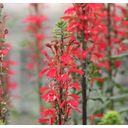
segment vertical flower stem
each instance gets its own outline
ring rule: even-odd
[[[112,69],[111,64],[112,66],[111,56],[112,52],[111,54],[111,26],[112,28],[111,24],[112,26],[111,19],[111,3],[108,3],[107,6],[107,21],[108,19],[107,24],[108,22],[107,26],[108,30],[107,43],[108,41],[107,48],[107,54],[108,58],[109,66],[108,76],[111,83],[112,83]],[[111,86],[109,90],[110,96],[110,97],[113,96],[113,85],[109,85]],[[112,100],[109,106],[109,109],[114,109],[114,105]]]
[[[87,125],[87,96],[86,92],[87,88],[87,82],[85,74],[82,76],[81,86],[82,84],[82,98],[83,102],[82,107],[82,112],[83,120],[82,118],[83,124],[83,125]],[[87,67],[86,62],[86,60],[83,60],[82,65],[83,72],[85,70],[86,72],[86,65]],[[85,50],[86,46],[85,47],[85,43],[83,40],[82,45],[82,50]]]
[[[60,55],[61,57],[63,53],[63,49],[64,39],[63,30],[61,28],[61,39],[60,48],[61,52]],[[60,85],[60,100],[61,104],[63,100],[63,88],[61,83]],[[61,126],[62,122],[62,115],[63,113],[61,108],[59,108],[59,123]],[[60,69],[60,74],[62,74],[63,70],[61,66]]]
[[[34,43],[34,48],[35,56],[36,56],[35,60],[36,66],[35,64],[36,68],[36,75],[37,73],[36,79],[37,89],[39,90],[42,86],[42,80],[39,75],[40,72],[42,68],[42,66],[41,61],[42,63],[41,54],[41,50],[39,46],[42,40],[40,40],[36,39],[36,36],[35,35],[42,32],[42,25],[40,24],[35,23],[31,24],[34,25],[34,31],[32,33],[34,37],[35,42]],[[35,3],[31,4],[31,5],[33,9],[32,11],[34,12],[30,12],[30,16],[32,14],[33,15],[34,13],[35,16],[39,16],[40,17],[41,16],[40,11],[39,4],[38,3]],[[41,112],[42,101],[40,95],[38,95],[39,105],[39,111]]]
[[[82,106],[82,119],[83,125],[87,125],[87,81],[85,73],[84,73],[82,77],[81,83],[82,87],[82,101],[83,99],[82,103],[83,101]],[[82,38],[82,49],[83,51],[86,50],[86,45],[87,41],[86,43],[84,39],[85,35],[84,32],[85,28],[83,25],[83,31],[81,32]],[[87,58],[84,60],[82,60],[82,70],[85,72],[87,68]],[[85,14],[85,10],[82,10],[82,13]]]

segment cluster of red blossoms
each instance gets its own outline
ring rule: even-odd
[[[111,66],[109,61],[111,57],[122,54],[127,52],[127,45],[122,43],[123,40],[127,38],[128,34],[127,29],[127,10],[123,7],[115,4],[111,4],[110,15],[105,4],[87,4],[82,3],[78,4],[73,4],[72,7],[65,11],[65,15],[61,18],[69,23],[63,30],[70,33],[70,36],[67,36],[65,41],[64,33],[61,28],[61,34],[56,34],[61,36],[60,41],[58,39],[47,45],[51,50],[53,55],[52,57],[45,53],[47,59],[48,67],[41,71],[41,76],[45,74],[52,79],[49,85],[40,89],[42,99],[50,104],[50,108],[43,110],[41,114],[43,116],[38,120],[43,123],[58,124],[65,124],[67,120],[71,115],[72,108],[73,109],[79,112],[78,108],[79,102],[79,96],[71,92],[72,88],[76,90],[80,90],[80,85],[77,79],[73,77],[78,73],[82,76],[84,75],[88,75],[87,69],[78,69],[79,65],[78,60],[82,63],[85,61],[86,64],[93,63],[97,68],[99,73],[101,73],[100,77],[96,76],[89,79],[91,85],[96,81],[104,82],[104,78],[102,76],[102,69],[106,69],[109,73]],[[117,69],[120,65],[120,61],[115,60],[111,62],[113,63]],[[108,16],[109,15],[111,23],[110,25],[109,22]],[[119,9],[121,14],[117,13]],[[111,30],[109,29],[111,25]],[[100,115],[102,116],[102,114],[97,114]],[[81,77],[76,77],[79,78]]]
[[[81,89],[80,84],[77,79],[78,78],[73,79],[73,74],[82,75],[85,73],[80,69],[78,69],[75,60],[77,57],[75,52],[79,44],[73,39],[69,39],[69,36],[66,35],[66,22],[62,21],[59,21],[56,26],[57,33],[60,37],[50,43],[47,44],[47,47],[50,48],[51,52],[52,52],[52,56],[46,55],[48,67],[42,70],[39,76],[43,76],[45,73],[47,77],[51,78],[51,81],[48,86],[46,86],[40,89],[41,96],[42,100],[50,104],[50,107],[46,109],[44,107],[41,113],[41,117],[42,116],[39,120],[39,122],[43,123],[56,124],[65,124],[71,116],[73,110],[80,112],[78,108],[79,104],[79,100],[80,96],[76,93]],[[82,59],[85,56],[81,55]]]
[[[29,10],[30,8],[30,13],[24,20],[25,23],[27,23],[27,26],[25,30],[26,31],[29,33],[32,38],[29,41],[28,46],[31,51],[31,53],[30,58],[31,56],[30,62],[26,65],[28,66],[26,66],[29,71],[34,71],[31,69],[37,69],[38,74],[37,75],[39,74],[39,71],[41,67],[40,66],[42,65],[41,61],[42,63],[42,58],[41,54],[43,47],[42,41],[43,42],[45,37],[44,34],[44,23],[47,19],[46,16],[43,15],[40,9],[45,5],[41,4],[30,4],[29,7],[30,7]]]
[[[108,55],[106,55],[108,42],[107,39],[108,33],[107,24],[108,26],[107,13],[107,9],[105,4],[73,4],[74,6],[65,11],[66,14],[67,15],[62,18],[69,21],[69,25],[67,29],[73,33],[74,33],[77,35],[76,40],[80,42],[81,43],[80,37],[81,39],[83,35],[83,41],[85,42],[86,46],[86,52],[88,59],[94,63],[95,63],[100,67],[105,67],[107,70],[109,67],[107,61],[103,62],[99,61],[103,59]],[[122,53],[127,52],[127,45],[122,43],[122,40],[126,39],[128,35],[127,30],[127,25],[128,21],[126,20],[127,16],[127,12],[126,8],[119,5],[113,4],[111,4],[111,9],[110,13],[111,21],[111,37],[110,48],[113,56],[114,55],[118,55]],[[80,32],[83,31],[83,33]],[[119,12],[120,10],[120,14]]]

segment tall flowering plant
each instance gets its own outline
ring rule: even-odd
[[[9,52],[9,46],[6,42],[5,44],[5,38],[7,37],[5,37],[7,33],[7,31],[5,23],[5,16],[2,15],[2,11],[3,7],[4,7],[2,3],[0,3],[0,124],[7,124],[8,122],[7,115],[8,117],[8,105],[7,107],[8,103],[8,85],[7,81],[8,73],[8,66],[9,64],[7,60],[6,59]]]
[[[76,55],[78,55],[78,53],[84,56],[83,58],[79,58],[81,63],[81,66],[84,72],[85,72],[82,77],[81,83],[82,91],[82,111],[83,119],[82,117],[83,124],[87,124],[87,101],[89,97],[91,88],[92,88],[93,83],[95,80],[103,82],[104,79],[99,77],[98,78],[99,74],[98,66],[101,62],[99,61],[102,60],[105,56],[104,50],[106,49],[106,43],[104,40],[105,34],[107,33],[107,29],[103,21],[102,17],[106,16],[105,7],[105,5],[103,4],[87,4],[81,3],[79,4],[73,4],[73,6],[67,10],[65,12],[65,16],[63,17],[62,18],[68,21],[68,25],[67,30],[72,32],[73,34],[74,39],[79,43],[79,47],[77,48]],[[87,92],[89,92],[88,94],[87,96]],[[92,69],[94,70],[89,70]],[[87,86],[90,85],[92,86]]]
[[[84,70],[85,74],[83,75],[81,83],[82,87],[82,96],[83,124],[87,124],[87,100],[89,99],[90,93],[91,90],[95,81],[100,83],[100,88],[103,93],[105,89],[105,93],[110,93],[109,97],[113,95],[113,91],[114,85],[112,85],[113,79],[112,80],[113,74],[113,67],[114,67],[116,71],[118,69],[120,65],[120,61],[115,57],[115,55],[119,55],[122,53],[127,52],[127,45],[122,43],[122,39],[123,40],[127,38],[127,23],[124,19],[126,16],[126,9],[121,6],[120,6],[113,4],[113,9],[110,8],[111,4],[106,7],[105,4],[86,4],[83,3],[79,4],[73,4],[73,6],[67,10],[65,12],[66,15],[62,18],[68,21],[68,25],[67,30],[73,33],[73,37],[79,42],[78,52],[81,49],[85,56],[85,57],[82,61],[80,57],[82,69]],[[109,84],[107,89],[103,87],[104,83],[108,80],[109,80]],[[112,109],[113,108],[112,101],[108,108]],[[102,117],[102,114],[97,114],[94,116],[98,117]],[[114,9],[122,10],[121,11],[121,15],[118,14],[117,10]],[[92,99],[95,100],[97,99]]]
[[[30,77],[36,77],[35,79],[35,83],[37,86],[37,90],[39,90],[41,88],[42,84],[42,80],[39,76],[40,70],[42,69],[43,65],[42,56],[42,52],[44,52],[43,49],[43,43],[45,42],[43,42],[45,38],[44,31],[44,24],[47,19],[45,15],[41,13],[43,12],[42,11],[41,8],[45,6],[43,4],[33,3],[31,4],[29,4],[30,10],[29,16],[27,16],[24,20],[25,23],[27,23],[26,31],[30,34],[31,38],[28,43],[28,47],[30,50],[30,54],[29,59],[28,57],[29,62],[26,67],[30,73]],[[41,106],[41,100],[39,95],[39,103]],[[35,72],[36,76],[34,74]]]
[[[57,124],[61,125],[63,124],[67,124],[72,115],[72,111],[74,110],[80,113],[80,110],[78,109],[80,96],[76,93],[81,89],[80,84],[77,79],[78,78],[74,79],[72,78],[72,74],[82,75],[85,73],[80,69],[78,68],[76,63],[75,62],[74,57],[75,59],[74,53],[77,48],[80,45],[72,38],[73,39],[68,38],[70,37],[70,32],[69,34],[66,30],[67,25],[65,21],[62,20],[57,23],[55,28],[54,31],[54,38],[52,42],[47,44],[47,47],[50,48],[50,49],[52,53],[52,57],[48,54],[49,53],[45,54],[47,61],[47,63],[48,67],[44,69],[40,72],[40,76],[43,76],[44,74],[51,79],[49,85],[44,87],[40,89],[41,97],[43,101],[49,104],[49,108],[43,108],[41,113],[41,117],[38,122],[49,124]],[[76,90],[75,92],[73,91]]]

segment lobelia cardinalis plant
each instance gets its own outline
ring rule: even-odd
[[[0,3],[0,124],[7,124],[8,122],[8,110],[9,96],[9,92],[8,92],[10,88],[10,84],[8,82],[8,78],[9,72],[8,68],[10,64],[7,58],[7,56],[9,52],[9,48],[10,48],[9,44],[5,43],[5,38],[7,37],[5,37],[7,33],[6,25],[5,23],[5,19],[6,17],[2,15],[2,11],[3,7],[4,7],[2,3]]]
[[[82,3],[80,4],[73,4],[73,7],[72,7],[65,11],[66,16],[62,17],[63,19],[68,20],[68,26],[67,30],[73,33],[75,40],[79,42],[79,46],[77,50],[80,51],[81,49],[83,55],[86,57],[82,58],[79,58],[81,63],[82,70],[85,72],[81,79],[82,93],[82,120],[83,124],[87,124],[87,101],[89,98],[90,92],[92,89],[94,81],[99,81],[103,82],[104,80],[103,78],[99,77],[100,73],[98,68],[100,63],[100,59],[101,61],[105,56],[104,50],[106,49],[106,44],[103,37],[104,37],[106,32],[107,32],[107,29],[102,19],[103,16],[107,16],[106,15],[105,9],[104,11],[105,5],[103,4],[86,4]],[[87,93],[88,91],[88,95]]]
[[[103,67],[102,69],[101,67],[102,72],[102,76],[106,74],[104,83],[103,84],[103,85],[107,84],[107,88],[106,86],[103,91],[105,91],[105,95],[110,99],[110,97],[114,96],[114,89],[118,87],[116,86],[119,86],[114,79],[114,78],[118,72],[119,67],[120,69],[121,63],[121,59],[127,56],[127,51],[128,45],[124,44],[123,41],[124,40],[127,38],[127,28],[125,24],[123,23],[125,19],[126,15],[126,11],[127,12],[125,8],[121,6],[114,4],[107,4],[107,5],[106,9],[107,13],[106,17],[104,17],[104,22],[105,20],[107,28],[107,32],[105,35],[105,40],[107,47],[105,53],[105,59],[103,59],[102,63],[106,63],[106,67],[108,67],[108,68]],[[112,100],[109,101],[111,102],[107,105],[107,109],[113,110],[114,108],[114,101]],[[120,10],[120,14],[119,12]],[[104,72],[103,69],[104,68]]]
[[[80,110],[78,109],[80,96],[76,93],[81,89],[80,84],[77,79],[78,78],[74,79],[72,78],[72,74],[83,75],[84,72],[81,69],[77,68],[77,64],[76,64],[74,59],[76,56],[74,55],[75,51],[79,45],[72,37],[70,40],[70,34],[66,30],[67,25],[65,21],[61,20],[56,25],[54,31],[54,38],[51,43],[48,43],[47,46],[51,51],[52,52],[52,56],[45,54],[47,61],[47,63],[48,67],[44,69],[40,72],[40,76],[43,76],[45,73],[47,77],[51,78],[49,85],[42,88],[40,90],[42,100],[49,104],[49,108],[43,108],[41,113],[41,117],[38,122],[49,124],[57,124],[61,125],[64,124],[68,124],[69,119],[72,117],[72,111],[74,110],[80,113]],[[79,53],[79,56],[83,57],[83,55]],[[73,91],[76,90],[75,92]]]
[[[114,101],[110,99],[115,96],[118,96],[118,94],[116,94],[114,90],[117,89],[122,90],[122,86],[118,85],[114,79],[115,78],[117,73],[118,73],[118,68],[119,70],[122,62],[122,60],[121,59],[127,56],[128,56],[127,53],[128,49],[128,45],[123,43],[124,40],[127,39],[127,28],[128,28],[126,24],[126,17],[125,19],[127,12],[126,14],[127,10],[123,7],[115,4],[107,4],[106,11],[107,9],[107,16],[103,18],[107,19],[105,20],[104,20],[108,29],[106,35],[106,40],[107,48],[105,52],[105,59],[103,59],[102,63],[106,63],[107,68],[102,72],[102,77],[105,73],[106,75],[105,80],[103,83],[103,85],[107,84],[107,88],[106,86],[103,91],[105,96],[108,97],[108,104],[106,108],[103,109],[106,110],[113,110],[115,109],[114,105]],[[124,92],[123,93],[124,95]]]
[[[25,18],[24,21],[24,22],[28,23],[28,25],[26,29],[26,31],[30,34],[31,38],[31,39],[28,44],[28,48],[29,47],[31,51],[30,55],[31,53],[31,58],[29,58],[30,62],[28,63],[26,67],[27,67],[27,68],[30,73],[30,75],[35,77],[34,73],[32,72],[36,72],[36,76],[37,75],[35,79],[35,82],[37,86],[37,90],[39,90],[41,88],[42,84],[42,80],[39,75],[40,71],[42,68],[43,61],[41,60],[43,59],[42,56],[42,52],[44,52],[43,49],[43,42],[45,38],[44,31],[44,24],[47,19],[45,15],[41,13],[41,7],[45,7],[44,6],[43,4],[33,3],[28,5],[30,6],[30,15]],[[39,100],[40,108],[42,103],[41,102],[40,96],[39,95]]]
[[[116,70],[119,68],[121,61],[115,59],[114,55],[118,55],[122,53],[126,53],[127,51],[127,45],[123,44],[122,40],[126,38],[127,34],[126,28],[128,28],[122,23],[124,22],[124,18],[126,15],[126,11],[123,7],[113,4],[114,7],[121,9],[121,10],[123,14],[120,16],[118,15],[117,10],[110,10],[110,6],[108,3],[108,8],[106,8],[105,4],[73,4],[73,7],[72,7],[65,11],[66,16],[62,17],[63,19],[68,20],[69,25],[68,26],[67,30],[73,33],[73,36],[75,36],[76,41],[80,42],[80,44],[81,44],[79,48],[85,53],[85,59],[81,61],[81,65],[83,70],[85,71],[85,75],[83,75],[82,81],[81,86],[82,84],[82,94],[83,124],[87,124],[87,100],[90,99],[96,101],[94,100],[99,100],[99,98],[89,98],[90,92],[92,89],[93,85],[95,81],[100,83],[100,88],[103,94],[104,90],[103,86],[107,79],[109,82],[108,89],[106,90],[109,90],[109,97],[113,95],[113,85],[110,83],[113,82],[112,76],[113,77],[113,71],[112,64]],[[107,108],[111,109],[114,107],[112,101]],[[94,116],[100,117],[104,116],[103,115],[103,114],[98,113]],[[105,75],[107,70],[107,76]],[[112,21],[113,19],[112,24],[111,23],[111,19]],[[118,38],[117,35],[115,34],[118,34]],[[113,29],[113,31],[110,30]],[[113,17],[110,16],[112,15]],[[111,59],[114,58],[113,60]],[[88,96],[87,94],[88,91]],[[115,32],[116,29],[116,33]]]

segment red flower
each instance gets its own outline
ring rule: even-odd
[[[81,75],[85,74],[84,73],[81,69],[78,69],[74,67],[71,67],[69,72],[73,73],[77,73]]]
[[[8,85],[8,89],[11,90],[16,89],[17,85],[15,82],[10,82],[9,80],[7,87]]]
[[[66,14],[71,14],[77,11],[76,10],[74,7],[71,7],[64,12]]]
[[[116,68],[119,68],[121,64],[121,61],[115,61],[114,64]]]
[[[123,23],[124,25],[128,25],[128,20],[124,20]]]
[[[71,84],[70,87],[72,87],[76,89],[76,90],[80,90],[80,84],[76,82],[76,83]]]
[[[56,99],[56,95],[54,91],[55,90],[52,90],[48,91],[48,92],[41,95],[41,97],[44,101],[48,102],[51,101],[55,101]]]
[[[8,49],[2,49],[4,50],[0,50],[0,54],[6,55],[10,52],[9,51]]]
[[[26,67],[28,70],[32,70],[34,65],[32,63],[28,63],[26,66]]]
[[[53,68],[53,67],[49,69],[47,74],[46,75],[51,78],[52,78],[56,77],[57,73],[56,68]]]
[[[57,79],[59,81],[65,82],[66,81],[70,78],[69,77],[66,73],[64,74],[60,74]]]
[[[43,93],[49,89],[49,87],[47,86],[40,88],[39,92],[42,93]]]
[[[27,22],[35,24],[40,24],[47,19],[45,16],[38,15],[40,16],[36,15],[32,15],[34,16],[29,16],[24,19],[24,22]]]
[[[49,119],[45,118],[39,118],[38,121],[40,123],[48,123]]]
[[[72,64],[73,62],[72,58],[68,55],[67,54],[63,54],[60,59],[62,59],[60,60],[66,64]]]
[[[40,33],[38,33],[36,34],[36,38],[38,41],[42,41],[44,39],[44,35]]]
[[[78,102],[77,102],[73,100],[68,100],[66,101],[69,106],[73,109],[79,112],[81,111],[77,108],[79,106]]]
[[[75,94],[70,94],[69,97],[70,95],[73,99],[78,101],[80,98],[81,97]]]

